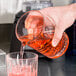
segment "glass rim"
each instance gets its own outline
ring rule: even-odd
[[[38,59],[38,54],[34,53],[35,52],[30,52],[27,51],[23,53],[30,53],[36,56],[28,58],[20,59],[18,60],[29,60]],[[6,59],[15,60],[17,60],[17,58],[11,58],[10,55],[17,54],[18,53],[19,54],[21,52],[10,52],[12,53],[8,53],[6,56]]]

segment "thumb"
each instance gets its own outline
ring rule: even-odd
[[[62,37],[64,30],[57,27],[55,27],[55,31],[54,36],[52,42],[52,46],[55,47],[57,46]]]

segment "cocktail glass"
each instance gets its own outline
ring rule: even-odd
[[[21,59],[21,57],[19,56],[21,56],[19,52],[15,52],[7,54],[6,58],[7,68],[7,76],[37,76],[38,64],[38,55],[34,53],[30,52],[24,52],[23,59]]]

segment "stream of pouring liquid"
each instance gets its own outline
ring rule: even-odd
[[[23,59],[24,51],[23,46],[24,48],[23,44],[21,44],[20,53],[20,59]]]
[[[20,58],[23,59],[24,52],[24,48],[29,40],[28,38],[27,40],[28,36],[28,35],[24,36],[21,36],[19,39],[21,42],[20,54]]]

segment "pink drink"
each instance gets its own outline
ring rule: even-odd
[[[6,58],[7,68],[7,76],[37,76],[38,64],[38,55],[34,53],[30,52],[24,52],[23,59],[20,59],[20,53],[18,52],[15,52],[7,54]],[[19,57],[18,58],[18,56],[19,56]]]
[[[37,76],[37,71],[33,68],[30,66],[28,66],[24,67],[26,66],[20,67],[22,66],[18,67],[20,66],[17,66],[13,67],[11,72],[8,72],[8,76]]]

